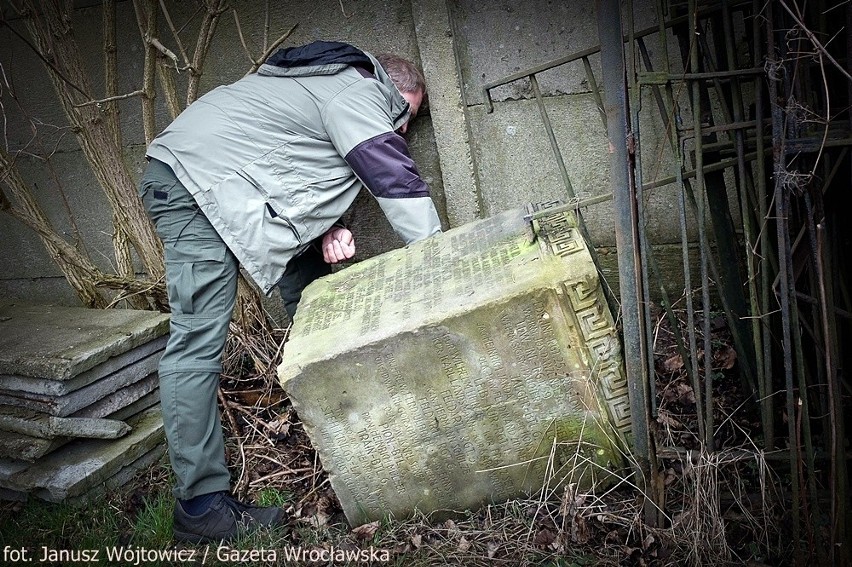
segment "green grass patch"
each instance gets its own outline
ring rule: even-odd
[[[132,537],[132,542],[136,545],[150,547],[164,548],[170,546],[172,538],[174,498],[167,491],[160,491],[143,498],[143,504],[135,520]]]

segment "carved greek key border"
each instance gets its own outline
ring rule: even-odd
[[[622,434],[629,435],[632,427],[627,378],[625,373],[620,343],[602,293],[598,287],[592,287],[592,282],[580,281],[564,285],[565,292],[570,301],[576,318],[577,328],[586,345],[592,376],[603,404],[614,427]]]

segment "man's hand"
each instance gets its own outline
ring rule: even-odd
[[[326,263],[333,264],[352,258],[355,253],[355,248],[354,239],[352,233],[347,228],[334,227],[323,236],[322,245],[323,256]]]

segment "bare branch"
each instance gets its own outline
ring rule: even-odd
[[[105,93],[107,97],[113,97],[118,95],[117,53],[115,12],[116,6],[115,0],[106,0],[103,5],[102,13],[104,63],[104,73]],[[119,107],[111,100],[103,110],[117,145],[121,147],[121,133],[119,119]]]
[[[256,63],[253,58],[245,40],[239,20],[239,18],[236,9],[232,9],[233,16],[240,41],[243,47],[245,52],[252,64]]]
[[[177,55],[166,47],[155,37],[150,37],[147,41],[165,56],[172,60],[174,64],[176,69],[179,69],[178,63],[178,59]]]
[[[187,90],[187,105],[195,101],[198,95],[199,84],[201,75],[200,71],[209,49],[220,15],[226,10],[225,5],[225,0],[205,0],[206,11],[200,27],[191,66],[191,72]]]
[[[142,40],[145,47],[143,68],[142,119],[146,144],[151,142],[156,133],[156,121],[154,105],[154,100],[156,96],[155,84],[156,72],[156,48],[149,40],[156,26],[156,12],[151,0],[133,0],[133,5]]]
[[[97,270],[92,263],[53,229],[47,217],[40,207],[12,161],[4,150],[0,149],[0,178],[9,189],[17,204],[13,204],[1,189],[0,208],[36,232],[39,236],[47,251],[84,304],[91,307],[105,307],[107,302],[93,284],[89,276]]]
[[[270,26],[270,9],[269,0],[265,0],[265,11],[263,33],[263,48],[265,51],[268,47],[268,43]]]
[[[10,211],[12,207],[11,203],[2,188],[0,186],[0,211]]]
[[[184,61],[185,67],[190,68],[190,60],[180,40],[179,33],[173,24],[169,13],[163,0],[160,0],[159,5],[160,3],[161,10],[166,20],[167,24],[172,32],[179,50]]]
[[[180,101],[177,92],[177,87],[174,76],[175,72],[174,68],[170,67],[163,59],[159,63],[160,72],[158,74],[165,99],[166,105],[168,109],[171,119],[174,120],[182,110]]]
[[[25,0],[28,17],[25,21],[33,41],[43,53],[51,53],[54,57],[54,65],[47,68],[59,102],[94,175],[113,209],[127,228],[138,256],[148,273],[157,276],[163,272],[162,245],[137,195],[136,184],[124,160],[121,149],[116,143],[114,135],[98,111],[90,106],[75,107],[74,103],[80,101],[76,91],[72,91],[67,82],[59,78],[54,69],[60,71],[85,92],[90,90],[89,81],[79,48],[75,40],[70,24],[69,4],[42,3],[36,9],[35,0]],[[86,96],[84,100],[92,100],[93,96]]]
[[[339,0],[339,4],[341,9],[341,11],[344,17],[348,19],[351,18],[351,15],[346,13],[345,8],[343,4],[343,0]]]
[[[93,105],[101,106],[102,105],[111,102],[131,98],[137,96],[144,95],[144,90],[137,90],[132,92],[121,95],[112,96],[103,99],[86,101],[86,102],[75,104],[74,107],[81,107]]]
[[[69,79],[50,61],[45,57],[41,51],[3,19],[0,19],[0,23],[6,26],[12,33],[26,44],[38,58],[62,80],[75,90],[87,98],[91,98],[85,91]]]
[[[852,76],[838,63],[818,40],[814,34],[809,30],[801,20],[790,8],[784,0],[779,0],[780,4],[788,13],[802,30],[817,49],[824,54],[829,61],[848,79],[852,82]]]
[[[259,67],[293,32],[297,27],[299,23],[295,24],[286,32],[270,45],[257,61],[255,62],[246,75],[256,72]]]

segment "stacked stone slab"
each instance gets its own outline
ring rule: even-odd
[[[569,211],[535,212],[545,206],[530,206],[466,225],[419,243],[367,260],[315,282],[305,290],[279,369],[279,377],[318,452],[349,522],[354,525],[388,516],[407,517],[417,510],[425,513],[471,509],[483,504],[561,488],[566,482],[585,486],[610,480],[623,469],[622,445],[631,425],[620,343],[594,264]]]
[[[81,495],[93,488],[118,484],[129,478],[130,472],[163,454],[164,438],[158,407],[157,365],[164,349],[168,331],[168,316],[157,312],[130,310],[99,310],[58,306],[0,304],[0,485],[5,495],[19,497],[32,494],[55,502]]]

